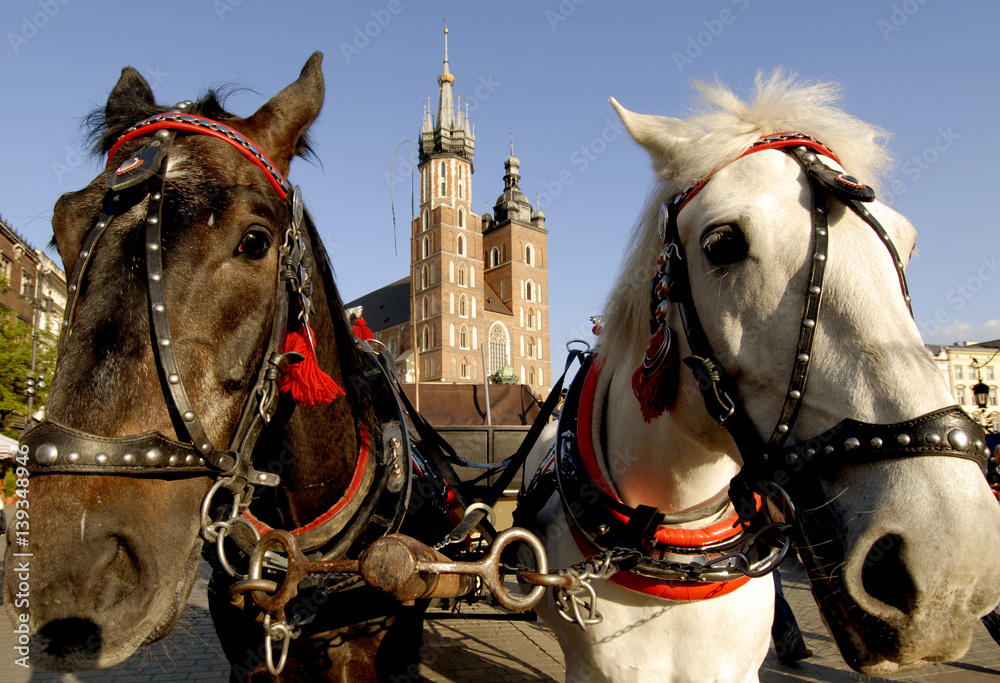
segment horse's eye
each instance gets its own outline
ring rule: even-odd
[[[238,248],[238,252],[244,254],[249,258],[255,260],[264,257],[267,253],[271,244],[271,238],[267,233],[261,230],[249,230],[243,237]]]
[[[737,226],[728,224],[712,228],[702,237],[701,248],[710,262],[718,266],[736,263],[746,258],[749,250],[749,246],[743,233]]]

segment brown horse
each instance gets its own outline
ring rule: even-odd
[[[30,452],[30,600],[17,600],[18,582],[12,571],[5,576],[4,597],[10,618],[30,629],[30,664],[54,672],[110,667],[171,631],[194,584],[203,535],[240,537],[247,553],[260,530],[294,529],[303,548],[324,559],[345,556],[400,525],[409,504],[406,529],[429,540],[446,528],[435,496],[411,496],[409,449],[399,427],[404,422],[376,359],[353,338],[318,233],[285,179],[293,156],[308,153],[307,133],[325,98],[320,53],[309,58],[298,79],[246,119],[225,112],[214,93],[170,110],[157,104],[146,81],[132,68],[124,69],[103,110],[90,117],[97,151],[109,155],[108,168],[84,189],[62,196],[54,209],[54,240],[70,278],[71,294],[61,352],[48,401],[46,421],[27,432],[21,442]],[[402,607],[393,599],[342,579],[348,589],[329,581],[306,587],[284,616],[295,635],[281,680],[363,681],[414,673],[422,621],[421,606]],[[216,626],[236,680],[279,680],[266,669],[261,618],[277,616],[232,605],[228,590],[234,580],[218,567],[210,596]],[[222,559],[246,570],[229,539]],[[26,548],[7,547],[7,567]]]

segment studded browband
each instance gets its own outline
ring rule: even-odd
[[[812,345],[822,301],[824,277],[828,253],[828,204],[831,197],[851,208],[874,230],[891,255],[905,303],[913,315],[903,264],[887,231],[863,204],[875,200],[874,191],[856,179],[825,164],[822,155],[840,163],[832,151],[812,137],[795,131],[762,137],[741,156],[776,148],[795,158],[806,174],[811,188],[812,254],[802,317],[790,381],[776,426],[765,442],[743,406],[736,383],[719,362],[698,317],[691,294],[689,274],[677,223],[679,212],[705,187],[714,173],[692,185],[661,206],[659,228],[665,246],[657,262],[657,272],[651,283],[651,332],[665,323],[671,305],[676,305],[692,355],[684,360],[698,381],[708,412],[731,433],[745,464],[731,484],[730,495],[745,522],[757,515],[752,495],[773,493],[773,484],[789,485],[810,471],[816,477],[818,467],[838,467],[844,464],[929,455],[958,457],[972,460],[984,468],[989,453],[981,427],[955,405],[899,424],[877,425],[847,419],[820,435],[789,447],[784,446],[798,413],[806,387],[812,355]]]
[[[146,217],[146,257],[150,323],[158,369],[177,434],[186,436],[190,443],[171,440],[156,432],[122,437],[101,437],[47,420],[30,427],[20,439],[28,448],[32,474],[71,473],[168,476],[209,473],[230,478],[227,488],[242,490],[244,484],[275,486],[281,481],[277,475],[252,469],[251,453],[258,436],[277,408],[278,382],[286,365],[301,359],[295,354],[280,353],[292,299],[296,295],[301,323],[308,325],[311,248],[302,232],[303,210],[300,190],[293,189],[261,150],[246,137],[222,123],[182,113],[192,103],[183,101],[171,111],[148,118],[126,130],[109,152],[108,165],[124,142],[154,133],[154,138],[108,176],[109,196],[102,213],[86,237],[68,285],[68,297],[59,347],[64,346],[70,334],[81,284],[99,240],[122,210],[123,196],[130,188],[140,187],[140,197],[148,198]],[[206,134],[224,140],[261,168],[281,199],[290,198],[291,219],[282,243],[275,289],[276,307],[265,357],[254,388],[246,402],[227,452],[213,447],[186,392],[173,347],[166,304],[162,262],[162,207],[166,177],[161,171],[178,130]]]

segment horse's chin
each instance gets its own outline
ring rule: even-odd
[[[834,621],[824,608],[822,614],[839,647],[844,660],[855,670],[865,675],[878,677],[920,669],[935,664],[958,660],[967,652],[972,640],[972,625],[953,627],[946,629],[942,626],[934,627],[935,631],[949,631],[945,636],[932,639],[936,644],[934,655],[928,655],[926,649],[915,644],[922,641],[924,633],[901,638],[900,632],[886,625],[864,628],[853,623]],[[884,651],[875,651],[865,643],[877,642],[885,647]],[[872,633],[873,628],[881,632]]]
[[[112,622],[103,624],[90,619],[73,617],[56,619],[40,626],[35,625],[28,645],[31,667],[54,673],[69,673],[113,667],[127,660],[141,647],[155,642],[168,635],[177,623],[195,582],[200,554],[200,544],[196,544],[191,553],[185,566],[185,570],[172,591],[164,590],[164,598],[152,604],[146,615],[137,623]],[[8,601],[8,613],[16,624],[18,617]]]

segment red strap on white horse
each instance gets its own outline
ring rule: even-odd
[[[749,576],[725,582],[691,582],[656,579],[625,571],[618,571],[608,579],[620,587],[654,597],[676,601],[688,601],[715,598],[729,593],[749,582]],[[599,465],[593,439],[593,420],[595,396],[601,368],[601,362],[595,362],[590,367],[581,391],[577,431],[577,445],[584,468],[589,476],[602,491],[619,502],[621,501]],[[693,548],[722,541],[739,535],[742,530],[737,513],[730,517],[703,528],[687,529],[664,526],[657,528],[651,541],[674,546]],[[574,539],[584,556],[591,556],[597,552],[571,524]],[[625,524],[629,523],[629,518],[609,508],[609,512]],[[757,499],[758,509],[762,502],[758,495]]]

